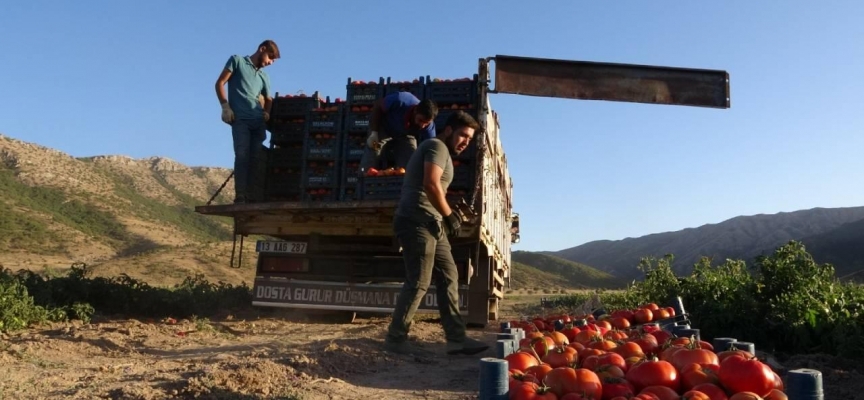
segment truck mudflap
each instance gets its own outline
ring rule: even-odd
[[[255,279],[253,290],[253,306],[346,311],[392,313],[402,285],[385,283],[352,283],[302,280],[260,276]],[[431,285],[418,308],[418,313],[438,313],[436,287]],[[468,285],[459,285],[459,307],[462,314],[467,316]]]

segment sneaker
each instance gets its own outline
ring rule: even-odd
[[[463,342],[448,342],[446,346],[447,354],[452,355],[463,354],[468,355],[472,355],[480,353],[488,349],[490,346],[483,342],[468,337],[467,336]]]
[[[385,341],[384,346],[385,351],[397,354],[404,355],[409,355],[421,357],[427,357],[432,355],[432,353],[426,350],[417,347],[412,345],[408,342],[393,342]]]

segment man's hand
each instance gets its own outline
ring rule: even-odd
[[[263,114],[263,119],[266,123],[268,121],[270,116],[268,112],[266,111],[264,111]]]
[[[378,132],[376,131],[372,131],[367,139],[366,144],[368,148],[376,149],[377,151],[378,141]]]
[[[453,237],[457,236],[462,223],[460,215],[455,211],[446,216],[443,220],[447,236],[449,237]]]
[[[221,103],[222,111],[221,117],[222,121],[229,125],[233,123],[235,118],[234,114],[230,107],[230,106],[226,101],[225,103]]]

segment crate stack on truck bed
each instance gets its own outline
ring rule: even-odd
[[[271,144],[268,156],[265,201],[296,201],[315,202],[373,200],[397,200],[401,192],[404,170],[384,168],[368,173],[360,171],[360,163],[365,149],[372,109],[376,101],[391,93],[409,92],[421,99],[430,99],[438,105],[439,113],[435,120],[438,134],[442,134],[447,120],[454,111],[463,110],[478,119],[478,76],[471,78],[445,79],[423,77],[407,80],[381,77],[376,81],[347,80],[345,101],[338,97],[335,101],[321,99],[316,91],[315,96],[275,96],[269,128],[271,134]],[[467,150],[454,159],[454,178],[447,197],[453,201],[471,196],[475,187],[477,163],[477,145],[473,141]]]
[[[304,200],[309,201],[336,201],[339,194],[339,169],[342,158],[340,154],[342,147],[344,103],[339,100],[332,102],[327,101],[309,112],[309,127],[305,145],[303,178]]]
[[[353,81],[349,77],[347,88],[347,107],[343,145],[342,176],[340,184],[340,201],[354,201],[362,199],[359,179],[360,173],[360,164],[366,145],[366,140],[369,128],[369,122],[374,104],[384,96],[385,85],[383,77],[376,82]]]
[[[271,134],[270,145],[266,158],[266,176],[258,178],[265,180],[264,201],[301,201],[303,194],[303,177],[304,169],[303,162],[309,130],[309,119],[311,110],[318,108],[322,104],[317,92],[312,96],[301,95],[297,96],[280,96],[276,92],[267,127]]]

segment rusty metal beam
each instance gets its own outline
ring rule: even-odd
[[[721,70],[694,69],[654,66],[533,58],[498,55],[489,59],[494,61],[495,66],[494,89],[491,93],[507,93],[534,96],[590,100],[600,100],[723,108],[730,108],[729,73]]]

